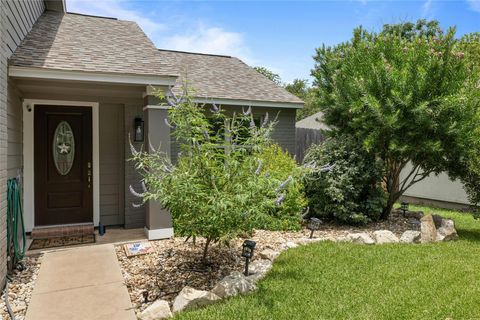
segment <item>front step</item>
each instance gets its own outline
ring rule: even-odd
[[[85,223],[87,224],[66,225],[46,227],[36,227],[32,229],[31,236],[32,239],[42,239],[55,237],[68,236],[77,236],[93,234],[94,232],[94,227],[93,223]]]

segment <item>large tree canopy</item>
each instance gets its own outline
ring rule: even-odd
[[[318,48],[315,58],[316,63],[312,74],[319,92],[319,99],[324,103],[320,108],[324,113],[324,121],[332,128],[331,135],[353,135],[365,148],[384,161],[386,169],[383,182],[389,196],[383,217],[388,215],[394,203],[409,187],[433,173],[447,172],[455,178],[465,174],[464,160],[474,140],[476,106],[471,97],[471,75],[463,49],[455,38],[455,29],[450,29],[445,33],[438,29],[438,24],[424,22],[418,27],[387,26],[378,34],[367,32],[361,28],[355,29],[352,41],[335,46]],[[399,178],[403,169],[405,175]]]
[[[470,203],[476,208],[477,217],[480,216],[480,132],[480,125],[475,128],[473,134],[479,138],[473,139],[468,156],[464,160],[464,167],[466,171],[460,178],[464,184]],[[470,99],[471,97],[470,103],[474,105],[480,105],[480,33],[476,33],[463,36],[459,43],[459,46],[464,53],[469,74],[471,75],[469,83],[467,85],[471,93]],[[480,110],[477,110],[474,120],[477,124],[480,124]]]

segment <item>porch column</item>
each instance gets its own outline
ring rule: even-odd
[[[145,139],[150,142],[151,145],[156,148],[159,146],[162,151],[167,153],[170,158],[171,155],[170,128],[165,124],[165,120],[168,116],[168,111],[166,107],[164,107],[153,105],[147,105],[144,107],[145,135]],[[172,220],[169,211],[163,208],[159,202],[155,201],[149,201],[146,205],[146,222],[145,233],[149,240],[163,239],[172,237],[173,233]]]

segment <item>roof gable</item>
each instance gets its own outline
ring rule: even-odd
[[[21,67],[34,67],[61,70],[118,73],[152,75],[177,75],[176,69],[171,61],[159,59],[154,45],[135,22],[126,21],[109,18],[102,18],[68,13],[64,14],[56,12],[46,11],[38,20],[28,35],[14,53],[10,60],[10,65]]]

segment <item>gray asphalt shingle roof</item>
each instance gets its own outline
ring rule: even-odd
[[[297,122],[296,123],[296,128],[315,129],[320,130],[329,130],[328,126],[324,124],[323,119],[323,114],[322,112],[318,112],[314,114]]]
[[[108,18],[103,18],[74,14],[46,11],[37,21],[30,32],[14,53],[10,60],[10,66],[33,67],[61,70],[118,73],[150,75],[178,75],[174,61],[161,60],[154,45],[136,23]]]
[[[180,76],[175,87],[179,88],[186,78],[188,85],[192,86],[197,97],[225,99],[261,101],[279,102],[300,103],[304,102],[277,85],[235,57],[184,52],[164,50],[159,50],[159,55],[166,60],[176,60]]]
[[[275,84],[235,57],[192,53],[164,50],[158,50],[135,22],[69,13],[64,14],[46,11],[38,20],[30,32],[14,53],[9,62],[11,66],[42,68],[60,70],[133,74],[155,76],[179,76],[176,87],[179,88],[185,78],[194,89],[197,97],[235,100],[295,103],[303,103],[300,99]]]

